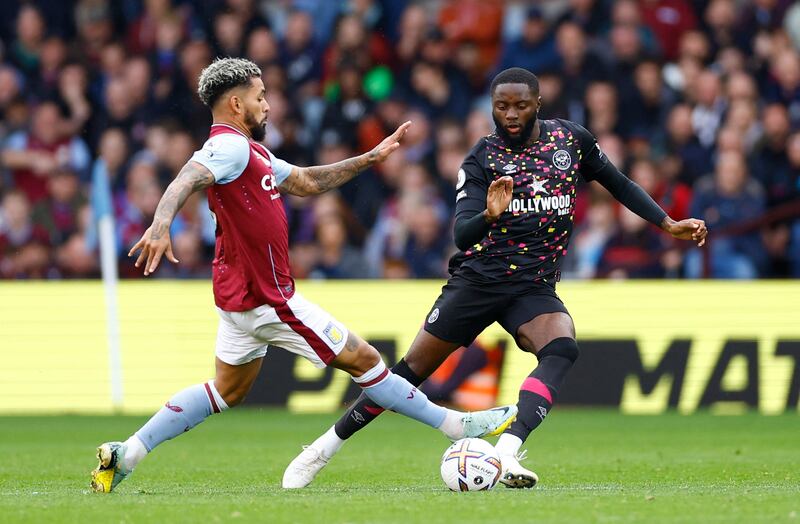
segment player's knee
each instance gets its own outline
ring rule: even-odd
[[[544,346],[537,354],[539,361],[549,356],[561,357],[566,359],[573,363],[576,361],[579,355],[579,349],[575,339],[567,337],[561,337],[553,340]]]
[[[526,336],[522,333],[518,333],[516,338],[518,346],[524,351],[531,353],[536,353],[535,346],[533,342],[530,338]]]

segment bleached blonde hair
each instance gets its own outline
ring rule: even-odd
[[[202,102],[209,107],[213,106],[222,94],[233,88],[249,84],[252,78],[260,77],[262,73],[260,68],[249,59],[229,58],[217,58],[201,72],[198,84],[198,94]]]

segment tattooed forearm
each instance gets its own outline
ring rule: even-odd
[[[328,165],[299,168],[297,176],[289,177],[282,186],[284,190],[291,193],[301,195],[318,194],[343,185],[375,162],[377,153],[372,152],[350,158]]]
[[[151,229],[151,240],[157,240],[167,233],[174,217],[191,194],[211,186],[214,182],[213,174],[206,168],[198,163],[189,161],[183,168],[175,179],[170,184],[158,204]]]

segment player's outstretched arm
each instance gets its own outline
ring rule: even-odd
[[[611,162],[606,161],[601,169],[596,172],[593,178],[607,189],[617,200],[639,216],[656,225],[676,238],[684,240],[694,240],[699,247],[704,245],[708,232],[704,221],[694,218],[678,221],[673,220],[652,198],[644,189],[624,175]]]
[[[174,263],[179,263],[172,251],[171,240],[169,232],[170,226],[174,218],[189,196],[193,193],[211,186],[215,180],[213,174],[205,167],[197,162],[189,161],[181,170],[176,178],[170,183],[158,204],[152,224],[145,232],[142,237],[129,251],[128,256],[133,256],[136,251],[142,249],[134,265],[139,268],[144,260],[144,275],[147,276],[157,269],[162,256],[166,254],[167,259]]]
[[[329,165],[305,167],[294,167],[289,176],[278,186],[282,192],[303,196],[318,194],[340,186],[352,179],[359,173],[372,165],[383,161],[400,146],[400,141],[412,123],[409,121],[399,126],[397,130],[385,139],[368,153],[346,159]]]

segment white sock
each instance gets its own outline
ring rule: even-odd
[[[515,456],[517,455],[522,444],[522,440],[515,435],[506,432],[506,433],[501,434],[495,447],[499,456]]]
[[[448,409],[447,408],[444,420],[438,428],[451,440],[457,440],[464,437],[464,424],[463,419],[464,413]]]
[[[135,435],[130,436],[124,443],[126,450],[124,460],[124,468],[130,471],[133,470],[138,463],[147,455],[148,451],[140,439]]]
[[[344,443],[345,441],[338,437],[333,426],[332,427],[328,430],[310,445],[314,448],[320,450],[321,454],[327,459],[329,459],[335,455]]]

